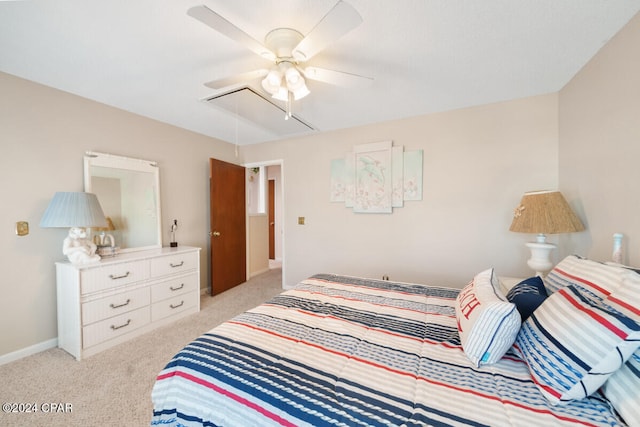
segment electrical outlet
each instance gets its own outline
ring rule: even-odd
[[[389,276],[387,275],[383,275],[382,278],[382,280],[387,281],[389,281]]]
[[[298,217],[298,224],[301,225],[305,225],[305,217]]]

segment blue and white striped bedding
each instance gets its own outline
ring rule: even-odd
[[[526,364],[510,352],[497,363],[476,368],[462,350],[457,330],[454,305],[458,289],[453,289],[331,275],[316,275],[265,303],[209,331],[181,350],[159,375],[152,391],[154,410],[152,425],[204,426],[467,426],[560,426],[565,425],[620,426],[607,401],[596,395],[561,406],[550,406],[532,381]]]

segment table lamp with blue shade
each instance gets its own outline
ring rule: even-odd
[[[99,202],[95,194],[83,192],[57,192],[49,204],[40,222],[40,226],[44,228],[51,228],[66,227],[70,228],[69,234],[63,243],[63,252],[72,264],[86,264],[100,261],[100,256],[96,254],[96,245],[87,238],[86,227],[106,227],[108,224]]]

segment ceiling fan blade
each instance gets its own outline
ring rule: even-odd
[[[344,87],[361,88],[368,87],[373,83],[374,79],[370,77],[363,76],[355,74],[314,67],[307,67],[301,70],[305,77],[309,79]]]
[[[358,12],[349,4],[340,0],[300,42],[293,50],[292,54],[297,61],[306,61],[339,38],[356,27],[362,22],[362,18]]]
[[[238,84],[243,83],[263,77],[267,75],[269,70],[265,69],[260,69],[251,71],[211,81],[203,84],[206,86],[213,89],[219,89]]]
[[[187,12],[188,15],[200,21],[218,32],[243,45],[252,51],[266,59],[275,60],[275,54],[259,42],[227,20],[206,6],[201,5],[192,7]]]

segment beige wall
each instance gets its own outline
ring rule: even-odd
[[[575,202],[579,214],[586,222],[587,231],[570,237],[580,253],[599,260],[610,259],[612,251],[612,234],[619,231],[626,235],[626,263],[640,266],[640,161],[640,15],[637,15],[590,61],[559,94],[560,130],[560,182],[562,191]]]
[[[531,237],[508,232],[513,210],[524,191],[558,187],[557,138],[557,95],[542,96],[305,137],[244,147],[241,152],[246,163],[283,159],[284,247],[284,264],[285,286],[289,286],[314,273],[331,272],[380,278],[385,273],[393,280],[413,281],[462,286],[477,272],[492,266],[502,275],[521,275],[530,274],[525,262],[529,255],[524,243]],[[342,157],[356,145],[390,139],[409,150],[424,149],[423,201],[407,203],[392,214],[356,214],[342,204],[329,202],[330,160]],[[306,217],[306,225],[297,225],[298,216]]]
[[[0,73],[0,192],[3,200],[0,212],[0,263],[2,274],[0,291],[0,356],[57,338],[54,262],[63,259],[61,248],[67,229],[39,229],[40,219],[55,191],[83,191],[83,153],[90,150],[158,161],[160,167],[162,214],[167,225],[163,239],[168,242],[168,219],[179,219],[178,244],[202,247],[202,286],[206,288],[209,275],[206,259],[208,255],[209,181],[208,158],[213,157],[236,163],[235,151],[232,145],[138,116],[53,89]],[[15,221],[29,221],[30,234],[20,238],[14,234]]]
[[[281,178],[282,180],[281,168],[279,164],[275,165],[267,166],[267,178],[274,181],[274,225],[274,258],[277,262],[282,260],[282,224],[283,220],[282,209],[282,201]]]
[[[268,216],[265,214],[255,214],[248,217],[248,237],[249,235],[248,250],[249,278],[265,272],[269,270],[269,243],[268,239],[269,235],[269,229]]]

